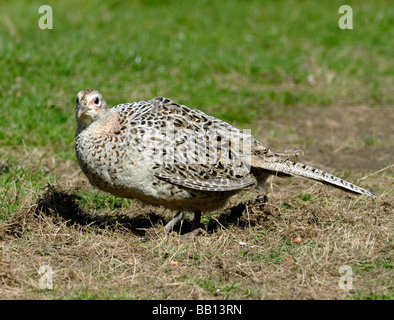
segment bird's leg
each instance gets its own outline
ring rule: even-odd
[[[200,229],[201,211],[198,211],[194,213],[194,217],[192,223],[192,230],[184,235],[185,236],[197,236],[205,232],[206,231],[201,228]]]
[[[194,215],[192,223],[192,230],[184,235],[185,236],[196,236],[205,232],[206,231],[201,228],[200,229],[201,212],[199,211],[194,213]],[[185,212],[181,211],[179,211],[174,217],[173,219],[166,224],[164,228],[165,228],[166,232],[170,232],[177,223],[184,218],[184,216]]]
[[[192,224],[192,231],[194,231],[194,230],[199,228],[200,226],[201,215],[201,211],[198,211],[194,213],[194,216]]]
[[[165,229],[168,233],[169,232],[172,230],[176,223],[183,219],[184,213],[183,211],[179,211],[174,217],[174,218],[165,225]]]

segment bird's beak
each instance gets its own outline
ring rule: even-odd
[[[80,118],[83,114],[87,112],[88,109],[86,108],[84,104],[80,103],[79,103],[76,109],[76,113],[78,118]]]

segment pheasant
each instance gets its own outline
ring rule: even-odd
[[[371,192],[333,175],[305,164],[290,159],[291,154],[275,152],[261,144],[246,130],[242,131],[225,122],[196,109],[191,109],[164,97],[155,98],[151,100],[120,104],[110,109],[100,93],[92,88],[78,92],[75,111],[77,123],[75,135],[76,145],[76,154],[80,167],[93,186],[119,197],[134,198],[153,205],[160,205],[179,212],[165,227],[167,231],[171,230],[175,223],[183,218],[185,212],[194,213],[192,232],[199,230],[201,212],[208,213],[224,207],[229,198],[245,189],[252,188],[262,189],[269,175],[284,177],[295,176],[319,182],[356,194],[374,196]]]

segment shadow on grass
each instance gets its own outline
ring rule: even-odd
[[[106,214],[102,215],[97,215],[91,214],[82,209],[79,204],[80,196],[58,189],[53,186],[48,184],[47,188],[37,202],[37,206],[35,211],[35,215],[39,216],[40,213],[57,218],[60,218],[66,221],[68,225],[72,225],[77,224],[83,226],[97,227],[101,229],[114,230],[124,229],[138,235],[145,235],[145,230],[143,229],[149,228],[158,223],[163,222],[163,220],[161,216],[154,213],[145,214],[137,217],[119,216],[115,216]]]
[[[83,226],[96,227],[101,229],[114,230],[126,230],[141,236],[145,235],[146,229],[150,228],[159,223],[165,225],[169,220],[164,218],[156,213],[152,212],[134,217],[130,217],[125,215],[119,216],[104,214],[97,215],[89,213],[82,209],[79,204],[80,196],[58,189],[49,184],[38,201],[35,211],[36,216],[43,214],[65,220],[68,225],[72,225],[77,224]],[[204,228],[211,233],[220,228],[226,228],[233,224],[243,228],[265,221],[270,214],[270,212],[264,210],[264,205],[267,201],[267,197],[263,196],[247,202],[239,204],[231,208],[227,209],[216,219],[210,219],[209,223]],[[192,226],[191,222],[186,219],[174,226],[173,231],[182,234],[189,232]],[[249,212],[258,214],[252,214],[252,220]],[[248,209],[248,215],[244,214]]]

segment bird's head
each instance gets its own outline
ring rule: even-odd
[[[83,126],[87,126],[99,118],[108,111],[108,107],[106,102],[98,91],[94,89],[87,89],[79,92],[77,96],[76,103],[75,113],[78,124],[82,124]]]

